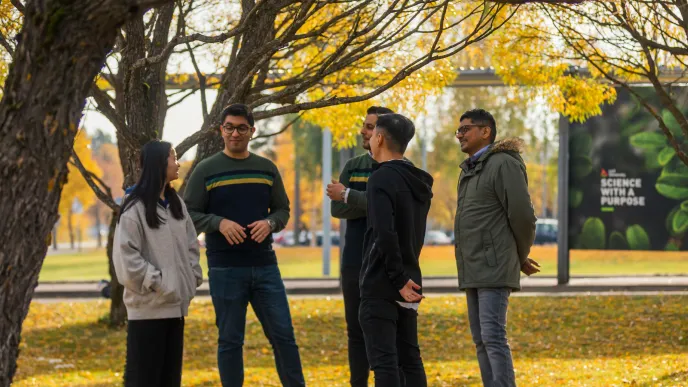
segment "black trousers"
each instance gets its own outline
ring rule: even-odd
[[[352,387],[367,387],[370,370],[370,366],[368,361],[363,332],[359,320],[360,293],[359,284],[359,278],[360,268],[341,267],[341,280],[342,290],[345,308],[345,318],[347,326],[348,344],[348,354],[350,373],[350,383]]]
[[[368,358],[375,377],[375,387],[427,387],[427,380],[418,344],[417,323],[417,311],[402,307],[397,302],[381,299],[362,299],[360,304],[359,317],[364,336]]]
[[[127,349],[124,382],[125,387],[177,387],[181,385],[184,330],[184,318],[172,318],[170,319],[128,320]]]

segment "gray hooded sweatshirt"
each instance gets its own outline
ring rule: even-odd
[[[142,202],[138,201],[127,209],[121,216],[115,231],[113,256],[114,266],[119,281],[124,287],[124,303],[127,309],[129,320],[177,318],[188,315],[188,307],[191,299],[195,296],[196,288],[202,284],[203,279],[200,264],[200,254],[196,231],[182,199],[180,198],[184,216],[181,220],[174,219],[170,210],[158,203],[158,213],[162,220],[158,229],[151,229],[145,219],[145,208]]]

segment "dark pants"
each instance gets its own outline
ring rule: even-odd
[[[468,288],[466,292],[469,322],[473,340],[475,344],[483,383],[484,387],[516,387],[515,375],[510,348],[507,339],[506,323],[507,319],[508,300],[511,290],[506,288],[484,288],[476,289]]]
[[[352,387],[367,387],[369,375],[370,367],[367,356],[363,332],[359,320],[360,293],[359,282],[359,277],[360,269],[347,267],[341,268],[341,281],[345,310],[345,317],[347,326],[348,344],[348,355],[350,371],[350,383]]]
[[[375,376],[375,387],[427,387],[427,381],[418,343],[417,324],[417,311],[410,309],[404,308],[393,301],[378,299],[362,299],[360,304],[359,317],[364,336],[368,359]]]
[[[124,376],[124,387],[172,387],[181,385],[184,330],[184,318],[173,318],[171,319],[128,320],[127,346],[126,361]]]
[[[278,374],[282,385],[288,387],[305,386],[299,352],[296,342],[285,288],[277,265],[270,266],[210,268],[209,273],[210,292],[216,315],[216,324],[219,330],[218,355],[218,363],[221,382],[224,387],[233,387],[242,386],[244,378],[243,349],[247,307],[250,303],[263,328],[265,334],[273,349]]]

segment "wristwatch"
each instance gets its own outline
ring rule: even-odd
[[[266,219],[266,220],[268,223],[270,227],[270,230],[273,231],[275,230],[275,226],[276,226],[274,221],[270,219]]]
[[[345,189],[341,191],[341,201],[345,202],[346,195],[347,189]]]

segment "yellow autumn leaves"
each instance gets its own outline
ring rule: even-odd
[[[684,323],[688,295],[665,296],[552,297],[511,297],[508,330],[519,386],[630,386],[688,386],[688,326]],[[126,330],[111,330],[98,320],[108,311],[108,303],[104,301],[69,303],[33,303],[24,325],[18,371],[15,381],[16,386],[121,386],[126,344]],[[421,305],[419,316],[419,333],[421,349],[430,387],[481,386],[479,372],[467,320],[465,300],[460,294],[440,297],[430,296]],[[348,386],[347,349],[342,299],[297,299],[292,297],[290,304],[297,338],[308,386]],[[219,386],[216,359],[217,336],[212,305],[208,300],[193,301],[185,329],[184,386]],[[271,349],[253,312],[248,312],[244,350],[246,386],[279,386]]]

